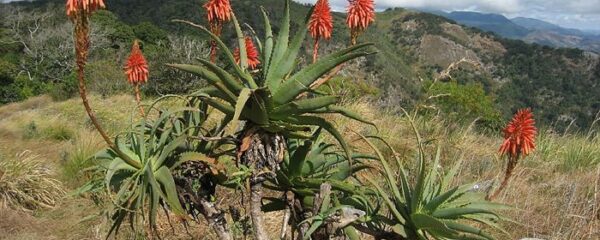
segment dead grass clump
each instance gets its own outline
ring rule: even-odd
[[[45,166],[43,162],[38,160],[36,155],[32,155],[30,151],[25,151],[13,158],[0,157],[0,208],[11,208],[29,211],[44,208],[50,208],[56,205],[58,201],[65,193],[60,182],[51,177],[51,171]]]

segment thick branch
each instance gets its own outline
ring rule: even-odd
[[[268,240],[269,238],[264,226],[263,213],[261,209],[262,205],[262,184],[261,182],[255,183],[251,185],[250,210],[254,232],[254,236],[256,240]]]
[[[374,238],[378,240],[382,239],[391,240],[408,240],[408,239],[398,234],[393,232],[379,231],[374,230],[360,224],[353,224],[352,226],[357,230],[368,235],[370,235],[374,237]]]
[[[231,240],[233,239],[228,228],[224,212],[217,209],[215,205],[211,202],[205,199],[200,199],[200,204],[202,207],[200,211],[204,216],[209,223],[209,225],[213,228],[220,240]]]

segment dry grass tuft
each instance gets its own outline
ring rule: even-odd
[[[51,208],[55,206],[57,202],[65,193],[60,182],[51,177],[51,171],[46,167],[42,161],[38,160],[38,156],[34,155],[29,151],[26,151],[13,158],[0,158],[0,207],[7,208],[7,207],[29,211],[44,208]]]

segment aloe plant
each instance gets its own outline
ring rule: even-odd
[[[475,183],[458,186],[450,186],[461,164],[461,160],[457,162],[453,168],[443,175],[437,170],[440,163],[441,150],[438,146],[432,165],[427,167],[424,147],[418,132],[411,120],[418,142],[418,150],[417,161],[418,165],[415,182],[410,183],[407,172],[402,163],[396,156],[397,171],[393,171],[385,157],[368,138],[363,136],[364,140],[373,148],[381,162],[385,179],[383,188],[378,181],[367,179],[375,187],[389,210],[391,217],[383,221],[390,225],[396,234],[406,239],[495,239],[491,235],[478,226],[486,226],[507,233],[496,223],[503,218],[495,211],[509,208],[505,205],[490,202],[485,199],[485,193],[475,191]]]
[[[156,219],[157,213],[162,203],[166,203],[175,214],[183,215],[184,211],[179,201],[174,180],[171,173],[172,169],[167,162],[168,158],[179,144],[185,139],[181,137],[168,143],[156,141],[147,141],[143,134],[133,132],[126,135],[128,142],[123,142],[123,138],[116,138],[115,143],[119,150],[134,161],[126,162],[112,149],[106,150],[96,155],[97,159],[110,161],[104,183],[117,193],[114,198],[117,208],[112,217],[113,225],[108,234],[116,233],[127,216],[139,225],[145,220],[144,211],[148,207],[147,218],[152,228],[156,227]],[[165,144],[164,148],[159,146]]]
[[[261,53],[262,66],[258,72],[250,72],[247,65],[244,36],[235,16],[233,20],[240,46],[240,61],[238,65],[232,53],[221,39],[202,26],[194,25],[210,36],[221,48],[227,62],[231,68],[230,72],[205,59],[198,59],[200,65],[177,64],[170,64],[169,66],[198,76],[206,80],[212,86],[196,92],[197,96],[211,106],[226,114],[231,120],[233,131],[237,130],[239,120],[247,121],[246,131],[252,127],[257,127],[262,131],[275,134],[279,133],[289,137],[303,136],[306,126],[318,126],[329,132],[338,140],[345,150],[349,151],[347,145],[333,124],[318,115],[329,113],[337,113],[360,121],[367,122],[358,115],[335,105],[338,101],[339,97],[319,93],[309,87],[313,83],[337,66],[355,58],[372,54],[365,49],[372,44],[362,44],[353,46],[329,55],[314,63],[296,71],[297,58],[306,35],[306,25],[309,17],[299,29],[297,34],[290,40],[290,24],[289,1],[285,1],[284,17],[281,23],[281,29],[275,42],[269,20],[264,10],[265,31],[264,42],[258,46]],[[313,92],[315,97],[299,97],[306,92]]]
[[[227,165],[231,156],[215,151],[230,143],[229,139],[219,137],[224,126],[219,124],[211,126],[207,122],[206,105],[193,97],[185,98],[178,96],[165,96],[149,106],[150,110],[157,109],[157,103],[169,98],[178,98],[184,100],[186,106],[178,109],[159,110],[157,119],[149,120],[148,115],[139,123],[133,126],[131,131],[115,138],[115,145],[117,149],[109,148],[96,154],[95,159],[103,163],[101,169],[105,169],[104,186],[108,187],[109,192],[115,192],[113,199],[115,206],[112,215],[113,224],[108,235],[117,233],[126,219],[135,227],[148,221],[151,229],[155,229],[157,216],[159,208],[167,209],[183,219],[195,218],[198,213],[204,215],[223,239],[230,239],[224,219],[224,213],[216,209],[212,202],[217,184],[227,185],[231,179],[226,176],[226,172],[235,172],[232,164]]]
[[[298,232],[306,238],[325,230],[335,231],[342,230],[350,236],[356,233],[349,225],[355,221],[364,221],[369,215],[374,214],[377,210],[370,201],[375,192],[363,188],[360,182],[352,177],[358,172],[370,168],[367,162],[375,158],[369,155],[353,154],[354,164],[350,166],[345,154],[337,149],[336,145],[325,142],[321,134],[321,129],[317,129],[311,138],[306,140],[294,139],[288,140],[288,151],[275,178],[269,180],[265,186],[270,189],[284,193],[285,198],[268,198],[269,202],[261,208],[267,212],[284,210],[293,215],[291,223],[294,227],[300,224]],[[342,214],[351,212],[360,216],[346,216],[331,222],[326,220],[337,214]],[[325,184],[331,188],[325,193],[322,189]],[[327,229],[328,225],[337,227]],[[285,218],[283,224],[288,224]],[[325,233],[325,237],[330,235]]]
[[[263,42],[258,44],[262,65],[258,72],[249,71],[245,36],[235,16],[232,17],[239,45],[239,65],[232,53],[220,38],[204,27],[190,23],[210,36],[219,47],[230,69],[225,69],[206,59],[198,59],[199,65],[173,64],[169,66],[198,76],[206,80],[211,86],[195,93],[196,95],[209,105],[225,114],[230,126],[228,134],[233,135],[238,129],[240,121],[246,121],[239,135],[238,160],[243,164],[255,170],[251,178],[251,201],[253,221],[256,239],[266,239],[267,235],[262,226],[262,219],[260,211],[261,189],[262,182],[274,176],[285,153],[285,137],[306,138],[306,132],[313,126],[317,126],[327,131],[336,138],[348,156],[347,160],[351,161],[351,152],[349,147],[333,124],[320,115],[334,113],[338,113],[356,120],[366,122],[358,115],[335,105],[339,101],[338,97],[317,92],[309,86],[321,78],[334,68],[350,60],[371,54],[367,49],[371,44],[359,44],[329,55],[312,64],[297,70],[297,59],[306,35],[311,10],[296,35],[290,38],[290,1],[286,0],[283,19],[280,25],[280,31],[275,41],[269,19],[264,9],[265,32]],[[310,97],[304,95],[308,92],[313,93]]]

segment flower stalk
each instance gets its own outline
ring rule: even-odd
[[[139,108],[140,113],[141,117],[145,117],[145,111],[141,101],[141,96],[140,85],[141,84],[137,83],[134,85],[135,97],[136,101]]]
[[[503,131],[505,139],[499,150],[500,154],[509,156],[504,178],[498,189],[497,189],[486,197],[487,200],[493,200],[506,188],[520,158],[529,155],[535,148],[535,140],[537,132],[533,115],[530,109],[520,109],[514,116]]]
[[[85,80],[85,67],[87,60],[90,42],[89,37],[89,18],[87,13],[84,9],[83,5],[78,5],[79,11],[71,12],[70,15],[75,25],[74,31],[77,73],[79,93],[86,111],[92,123],[104,140],[112,149],[116,147],[106,132],[99,123],[95,114],[91,107],[87,98],[87,92]]]
[[[489,194],[486,198],[486,200],[490,201],[494,199],[507,187],[511,177],[512,177],[515,168],[518,161],[518,156],[509,156],[508,162],[506,167],[505,172],[503,180],[498,188],[493,193]]]
[[[78,83],[79,93],[86,112],[92,123],[103,139],[112,150],[116,153],[128,164],[135,167],[141,167],[140,163],[135,161],[125,154],[116,146],[107,133],[102,127],[99,122],[87,99],[87,92],[85,78],[85,67],[87,60],[90,43],[89,34],[89,15],[100,8],[104,8],[105,6],[102,0],[68,0],[66,5],[67,11],[67,15],[74,24],[74,36]]]

